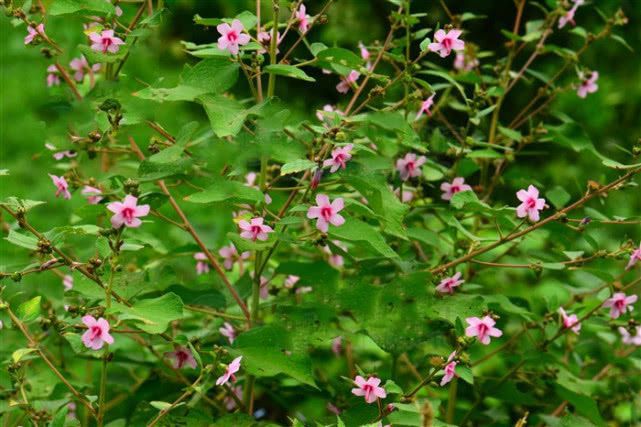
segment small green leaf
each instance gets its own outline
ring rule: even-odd
[[[268,73],[288,77],[303,80],[311,82],[315,82],[316,80],[308,75],[301,69],[297,67],[291,65],[281,64],[272,64],[264,67],[264,71]]]
[[[13,230],[9,230],[9,234],[5,239],[11,243],[18,246],[28,249],[32,250],[36,250],[38,247],[38,239],[30,235],[26,235]]]
[[[194,203],[200,203],[235,202],[242,202],[257,203],[262,201],[264,197],[262,193],[253,187],[249,187],[240,182],[227,180],[221,178],[215,180],[207,189],[187,196],[184,200]]]
[[[22,349],[15,350],[12,354],[12,359],[14,363],[16,363],[20,361],[25,356],[37,350],[34,348],[20,348]]]
[[[86,11],[92,13],[115,14],[115,7],[109,2],[102,0],[55,0],[47,11],[47,14],[54,16]]]
[[[35,320],[40,316],[41,310],[40,303],[41,305],[41,296],[37,296],[21,304],[16,310],[16,314],[19,319],[26,323]]]
[[[306,159],[299,159],[301,160],[296,160],[292,162],[288,162],[281,167],[281,173],[280,171],[281,176],[308,170],[317,166],[316,162],[311,161]]]
[[[151,334],[159,334],[164,332],[167,328],[170,322],[183,318],[183,302],[176,294],[169,292],[157,298],[139,300],[130,307],[118,303],[114,304],[113,310],[121,313],[119,316],[120,320],[132,319],[140,329]]]
[[[565,189],[560,186],[557,186],[552,189],[546,192],[545,194],[548,200],[553,204],[556,209],[561,209],[571,200],[571,196]]]

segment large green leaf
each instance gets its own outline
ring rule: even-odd
[[[268,73],[297,79],[311,82],[315,82],[316,80],[308,75],[301,69],[297,67],[291,65],[281,64],[272,64],[264,67],[264,71]]]
[[[345,223],[339,227],[330,226],[329,231],[330,236],[337,239],[356,243],[370,252],[373,251],[386,258],[398,259],[399,257],[386,242],[382,234],[374,227],[356,218],[346,217]]]
[[[79,12],[84,12],[112,14],[116,11],[112,3],[104,0],[55,0],[51,5],[47,12],[50,15],[61,15]]]
[[[185,200],[194,203],[206,203],[229,202],[244,202],[257,203],[263,200],[263,194],[255,188],[246,186],[242,182],[227,180],[221,178],[215,180],[209,187],[204,190],[185,197]]]
[[[164,332],[167,328],[170,322],[181,319],[183,315],[183,302],[176,294],[169,292],[160,297],[151,299],[143,299],[134,303],[132,307],[128,307],[122,304],[115,303],[111,311],[120,313],[118,316],[120,320],[126,320],[131,319],[142,330],[151,334],[159,334]]]
[[[241,103],[230,98],[220,95],[205,95],[198,98],[203,106],[208,117],[213,131],[220,138],[237,135],[240,131],[244,123],[248,116],[259,113],[262,105],[256,105],[246,110]]]

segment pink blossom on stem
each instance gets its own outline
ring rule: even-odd
[[[216,380],[216,385],[223,385],[229,381],[230,377],[234,383],[236,380],[234,374],[239,371],[240,367],[240,363],[243,356],[239,356],[232,361],[225,369],[225,373]]]
[[[240,234],[241,237],[245,239],[254,241],[258,240],[265,241],[268,239],[268,233],[272,233],[273,229],[269,226],[263,224],[264,218],[260,217],[256,217],[251,219],[250,221],[242,220],[238,223],[239,227],[242,231]]]
[[[454,289],[464,283],[464,280],[460,279],[461,277],[461,272],[457,272],[456,274],[450,277],[445,278],[437,285],[436,290],[441,293],[452,294],[454,293]]]
[[[310,189],[312,190],[316,190],[322,178],[323,173],[323,169],[322,168],[318,168],[314,171],[310,184]]]
[[[82,317],[82,321],[88,329],[82,336],[82,343],[88,348],[95,350],[101,349],[105,343],[112,344],[114,341],[112,337],[109,333],[110,326],[106,319],[102,318],[97,319],[87,314],[86,316]]]
[[[379,386],[381,379],[374,377],[370,377],[366,380],[358,374],[354,380],[354,382],[357,387],[351,389],[352,394],[359,396],[363,396],[366,402],[370,404],[376,402],[379,398],[382,399],[386,398],[387,394],[384,388]]]
[[[30,44],[32,43],[34,39],[38,36],[44,36],[45,34],[44,24],[40,23],[42,24],[38,24],[35,28],[31,25],[27,27],[28,34],[26,35],[24,39],[24,43],[25,45]]]
[[[453,179],[452,183],[443,182],[440,187],[441,191],[443,191],[441,198],[447,201],[451,200],[454,194],[465,191],[471,191],[472,187],[466,184],[465,183],[465,179],[461,177],[457,177]]]
[[[328,255],[328,263],[333,267],[338,269],[342,268],[344,264],[344,257],[338,254],[333,254],[329,246],[323,246],[322,250]],[[347,253],[347,248],[344,244],[336,240],[332,240],[333,243]]]
[[[307,218],[312,219],[317,219],[316,228],[322,232],[327,233],[329,225],[339,226],[343,225],[345,221],[344,217],[338,214],[344,207],[344,202],[342,198],[338,198],[330,203],[329,197],[324,194],[318,194],[316,197],[316,201],[317,205],[309,208],[307,214]]]
[[[348,92],[350,88],[354,86],[359,78],[361,74],[354,70],[352,70],[346,77],[342,77],[340,83],[336,85],[336,90],[340,93],[344,94]]]
[[[457,362],[453,360],[456,355],[456,351],[454,351],[448,357],[446,366],[444,368],[444,375],[441,380],[440,385],[443,386],[451,381],[454,377],[458,376],[455,371],[456,365],[457,367]]]
[[[193,370],[197,368],[197,362],[189,348],[180,346],[182,347],[177,347],[174,351],[170,352],[165,352],[164,356],[171,360],[172,360],[172,366],[176,369],[181,369],[186,366],[190,366]]]
[[[567,11],[564,15],[559,18],[558,27],[560,29],[564,27],[569,22],[572,26],[576,25],[574,18],[576,12],[579,6],[581,6],[584,2],[584,0],[574,0],[574,3],[571,9]]]
[[[113,227],[117,229],[123,226],[135,228],[139,227],[142,222],[138,217],[143,217],[148,215],[150,210],[150,205],[137,205],[138,200],[135,196],[127,195],[122,202],[112,202],[107,205],[108,210],[115,214],[111,217],[111,223]]]
[[[267,52],[271,43],[272,31],[262,31],[257,34],[257,39],[263,47],[257,51],[263,54]],[[277,34],[277,47],[282,42],[283,37],[279,31]],[[276,53],[280,52],[277,48]]]
[[[433,52],[437,52],[443,58],[448,56],[452,50],[456,51],[460,51],[464,49],[464,41],[458,39],[462,32],[463,31],[457,29],[446,32],[442,29],[439,29],[434,36],[434,41],[428,45],[428,49]]]
[[[73,287],[74,281],[72,276],[67,274],[68,275],[64,275],[63,280],[63,284],[64,290],[65,292],[71,290]]]
[[[52,181],[56,188],[55,196],[59,198],[61,194],[64,199],[70,199],[71,195],[68,189],[68,184],[65,178],[61,175],[60,177],[50,174],[49,175]]]
[[[300,279],[300,277],[295,275],[288,275],[285,279],[283,286],[288,289],[292,289]]]
[[[432,116],[432,111],[431,113],[430,109],[434,103],[434,101],[435,93],[429,97],[421,103],[421,106],[416,116],[415,120],[418,120],[425,112],[428,116]]]
[[[244,27],[240,20],[234,19],[231,25],[224,23],[218,25],[217,30],[221,35],[218,40],[218,48],[221,50],[227,50],[234,55],[238,54],[239,50],[239,46],[245,45],[250,42],[250,35],[243,33]]]
[[[401,180],[406,181],[410,178],[417,177],[421,175],[421,167],[427,160],[425,156],[416,157],[418,156],[413,153],[407,153],[403,159],[397,159],[396,164],[396,168],[400,175]]]
[[[60,84],[61,82],[59,74],[59,71],[55,65],[50,65],[47,69],[47,73],[46,82],[48,87],[61,85]]]
[[[545,199],[539,197],[539,190],[531,184],[527,190],[522,189],[516,193],[517,197],[522,203],[518,206],[516,210],[518,218],[523,218],[527,216],[533,222],[540,220],[539,211],[544,209],[546,205]]]
[[[634,250],[631,254],[630,259],[626,267],[626,270],[630,270],[636,263],[641,261],[641,244],[640,242],[639,247],[639,248]]]
[[[479,66],[479,60],[473,57],[469,57],[463,52],[456,52],[455,60],[453,65],[456,70],[463,71],[470,71]]]
[[[635,329],[637,335],[631,335],[625,327],[619,327],[618,330],[621,335],[623,344],[625,344],[637,346],[641,346],[641,327],[637,326]]]
[[[482,318],[474,317],[467,318],[466,321],[469,325],[465,331],[466,336],[471,337],[476,337],[483,345],[487,345],[491,342],[491,337],[499,337],[503,335],[502,331],[494,327],[496,321],[487,315]]]
[[[612,319],[616,319],[627,312],[633,310],[632,304],[633,304],[637,301],[638,297],[637,295],[626,296],[626,294],[622,292],[616,292],[612,297],[608,299],[603,303],[603,307],[610,307],[610,316]]]
[[[563,327],[567,329],[571,329],[574,333],[579,334],[581,327],[581,325],[576,314],[568,315],[562,307],[559,307],[559,311],[563,325]]]
[[[88,203],[94,205],[99,203],[103,199],[101,190],[97,188],[87,185],[85,185],[80,193],[87,198]]]
[[[203,252],[198,252],[193,255],[193,256],[196,261],[197,261],[196,266],[196,273],[199,275],[205,274],[209,272],[210,268],[206,254]]]
[[[233,343],[236,337],[236,333],[234,328],[230,323],[226,322],[224,322],[223,326],[219,328],[219,332],[228,339],[230,344],[234,344]]]
[[[346,145],[332,150],[330,159],[326,159],[323,163],[323,166],[326,167],[330,166],[330,173],[335,173],[339,168],[346,169],[346,162],[352,158],[351,152],[353,148],[353,144],[348,144]]]
[[[104,53],[117,53],[122,45],[126,44],[123,40],[119,38],[114,35],[114,30],[105,30],[99,33],[95,32],[90,34],[89,36],[91,43],[91,49]]]
[[[248,250],[239,255],[237,250],[234,244],[230,242],[230,245],[223,247],[219,250],[219,255],[224,258],[223,266],[230,271],[233,267],[233,263],[237,262],[242,265],[242,261],[249,258],[251,254]]]
[[[408,203],[412,201],[414,197],[414,192],[410,190],[404,188],[403,191],[402,198],[400,195],[400,190],[401,189],[397,188],[392,190],[397,197],[400,197],[402,202],[404,203]]]
[[[295,13],[295,17],[298,22],[298,28],[301,33],[306,33],[310,26],[310,16],[306,14],[306,6],[301,3],[300,7]]]
[[[580,75],[581,81],[580,85],[577,89],[577,95],[581,98],[586,98],[587,94],[594,93],[598,90],[598,84],[596,83],[599,77],[599,73],[596,71],[592,71],[589,75],[589,77],[585,77],[584,75]]]
[[[372,69],[372,65],[370,60],[371,54],[363,43],[359,41],[358,45],[360,52],[360,54],[363,60],[366,61],[366,66],[367,70],[371,70]]]
[[[92,73],[100,71],[101,64],[97,63],[92,66],[90,66],[83,54],[81,56],[72,60],[69,65],[72,70],[74,70],[74,79],[79,82],[83,80],[86,72]]]
[[[77,156],[76,152],[71,150],[67,150],[57,151],[57,149],[54,145],[49,143],[45,143],[45,147],[50,151],[54,151],[53,155],[52,155],[54,159],[59,161],[66,157],[67,158],[73,158]]]
[[[324,105],[322,110],[317,110],[316,113],[316,117],[321,121],[326,121],[329,117],[328,118],[329,113],[334,113],[339,115],[343,115],[344,113],[333,106],[329,104],[325,104],[327,105]]]

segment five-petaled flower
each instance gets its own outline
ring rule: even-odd
[[[215,385],[223,385],[229,381],[230,377],[234,383],[236,380],[234,374],[239,371],[240,367],[240,363],[243,356],[239,356],[232,361],[226,368],[224,374],[217,379]]]
[[[198,252],[193,255],[193,256],[196,261],[196,272],[199,276],[200,275],[208,273],[210,269],[207,256],[204,252]]]
[[[466,336],[471,337],[476,337],[483,345],[487,345],[491,342],[491,337],[499,337],[503,335],[502,331],[494,327],[495,323],[494,319],[488,315],[487,315],[482,318],[474,317],[470,317],[466,319],[468,326],[465,331]]]
[[[111,223],[113,227],[117,229],[123,226],[135,228],[139,227],[142,222],[139,218],[148,215],[150,209],[150,205],[137,205],[138,200],[135,196],[127,195],[122,202],[112,202],[107,205],[108,210],[115,214],[111,217]]]
[[[599,73],[597,71],[593,71],[587,76],[582,74],[578,77],[582,80],[577,90],[577,95],[581,98],[586,98],[587,94],[594,93],[598,90],[598,84],[596,83],[599,77]]]
[[[381,379],[374,377],[369,377],[366,381],[361,375],[357,375],[354,380],[356,387],[351,390],[352,394],[359,396],[363,396],[366,402],[370,404],[376,402],[379,398],[382,399],[386,398],[387,394],[384,388],[379,386]]]
[[[122,45],[126,44],[121,38],[114,36],[114,30],[105,30],[99,33],[95,31],[89,35],[90,41],[92,42],[91,49],[104,53],[117,53]]]
[[[310,17],[306,12],[306,6],[302,3],[299,8],[295,13],[295,17],[298,22],[298,28],[301,33],[306,33],[311,25],[309,21]]]
[[[348,92],[351,87],[355,85],[360,75],[357,71],[353,70],[345,77],[341,77],[341,81],[337,84],[336,89],[338,92],[344,94]]]
[[[91,67],[85,57],[82,54],[81,56],[72,60],[69,65],[71,69],[75,71],[74,75],[74,79],[80,83],[84,78],[85,72],[89,72],[91,74],[100,70],[101,64],[97,63],[92,66]]]
[[[190,349],[181,346],[170,352],[165,352],[164,356],[172,360],[172,366],[176,369],[181,369],[186,366],[190,366],[193,370],[197,368],[197,362],[192,353]]]
[[[68,188],[68,184],[66,180],[63,176],[57,176],[49,174],[55,187],[56,187],[56,191],[55,196],[59,198],[61,194],[64,199],[70,199],[71,195]]]
[[[400,174],[400,178],[404,181],[406,181],[410,178],[417,177],[421,175],[421,171],[420,167],[427,161],[426,157],[424,156],[417,157],[417,155],[413,153],[407,153],[403,159],[397,159],[396,164],[396,168]]]
[[[462,177],[455,177],[451,183],[445,182],[441,184],[440,188],[443,193],[441,197],[443,200],[450,201],[454,194],[465,191],[471,191],[472,187],[466,184],[465,183],[465,179]]]
[[[456,274],[450,277],[445,278],[437,285],[436,290],[441,293],[446,293],[451,294],[454,292],[454,288],[459,286],[465,282],[461,277],[461,272],[457,272]]]
[[[93,186],[85,185],[80,193],[87,198],[87,203],[94,205],[99,203],[103,199],[101,190]]]
[[[339,168],[346,169],[346,162],[350,160],[352,156],[351,153],[353,146],[352,144],[348,144],[344,146],[334,149],[331,153],[331,159],[327,159],[323,162],[323,166],[326,167],[331,166],[330,173],[335,173]]]
[[[38,36],[44,36],[45,34],[44,24],[40,23],[42,24],[38,24],[35,28],[31,25],[27,27],[28,34],[25,36],[24,40],[24,44],[26,45],[32,43],[34,39]]]
[[[452,29],[446,33],[443,29],[439,29],[434,36],[435,41],[428,45],[428,49],[433,52],[437,52],[443,58],[448,56],[452,50],[457,51],[463,50],[465,46],[464,41],[460,40],[459,37],[462,33],[462,31],[457,29]]]
[[[316,201],[317,205],[309,208],[307,214],[307,218],[312,219],[317,219],[316,228],[325,234],[328,230],[329,224],[336,226],[340,226],[344,224],[345,220],[344,217],[338,214],[344,207],[344,202],[342,198],[338,198],[330,203],[329,197],[324,194],[318,194],[316,197]]]
[[[257,34],[257,39],[263,47],[257,51],[263,54],[267,52],[267,48],[269,48],[271,43],[272,31],[262,31]],[[277,38],[276,42],[277,46],[282,42],[283,36],[279,31],[277,34]],[[276,53],[279,53],[279,50],[277,48]]]
[[[110,326],[107,320],[103,318],[96,319],[89,315],[82,317],[82,321],[87,327],[87,331],[82,336],[82,341],[86,347],[97,351],[103,347],[104,343],[111,344],[114,342],[113,338],[109,333]]]
[[[612,297],[608,299],[603,303],[603,307],[610,307],[610,316],[612,319],[616,319],[628,311],[632,311],[633,309],[632,305],[637,301],[638,297],[637,295],[626,296],[626,294],[622,292],[616,292]]]
[[[561,307],[559,307],[559,313],[560,313],[563,326],[566,329],[571,329],[574,333],[579,334],[581,327],[581,325],[576,314],[568,315],[565,310]]]
[[[622,327],[618,328],[620,335],[621,333],[622,341],[625,344],[637,346],[641,346],[641,327],[636,326],[635,330],[636,334],[632,335],[626,328]]]
[[[435,93],[434,93],[422,102],[419,110],[417,113],[415,120],[419,119],[425,112],[429,117],[433,114],[430,110],[430,109],[434,103],[434,101]]]
[[[61,83],[58,69],[55,65],[51,65],[47,67],[47,73],[46,82],[48,87],[57,86]]]
[[[254,241],[258,240],[265,241],[268,239],[268,233],[272,233],[274,231],[270,226],[263,224],[265,218],[259,217],[255,217],[257,218],[252,218],[249,222],[245,220],[240,220],[238,224],[241,230],[240,237],[245,239]]]
[[[225,246],[220,249],[218,253],[224,260],[223,265],[227,270],[231,270],[233,267],[233,265],[237,260],[242,267],[242,261],[250,257],[250,252],[248,251],[239,254],[234,244],[231,242],[229,246]]]
[[[443,386],[451,381],[454,377],[458,376],[455,371],[457,363],[454,359],[456,355],[456,350],[449,355],[444,368],[444,375],[441,380],[440,386]]]
[[[223,326],[219,328],[219,332],[228,339],[229,343],[232,345],[236,337],[236,333],[235,330],[231,324],[227,322],[224,322]]]
[[[539,211],[544,209],[546,205],[545,199],[539,197],[539,190],[531,184],[527,190],[521,189],[516,194],[517,198],[522,202],[516,209],[517,217],[520,218],[528,217],[533,222],[540,220]]]
[[[239,46],[245,45],[250,42],[250,35],[243,33],[244,27],[240,20],[234,19],[230,25],[226,23],[218,24],[217,29],[221,35],[218,40],[218,48],[221,50],[227,50],[234,55],[238,54],[239,50]]]
[[[630,259],[626,267],[626,271],[632,268],[637,262],[641,262],[641,244],[640,242],[639,247],[639,248],[634,250],[631,254]]]

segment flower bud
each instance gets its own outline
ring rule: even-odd
[[[318,168],[314,173],[311,181],[310,188],[313,192],[318,186],[321,180],[323,172],[321,168]]]

